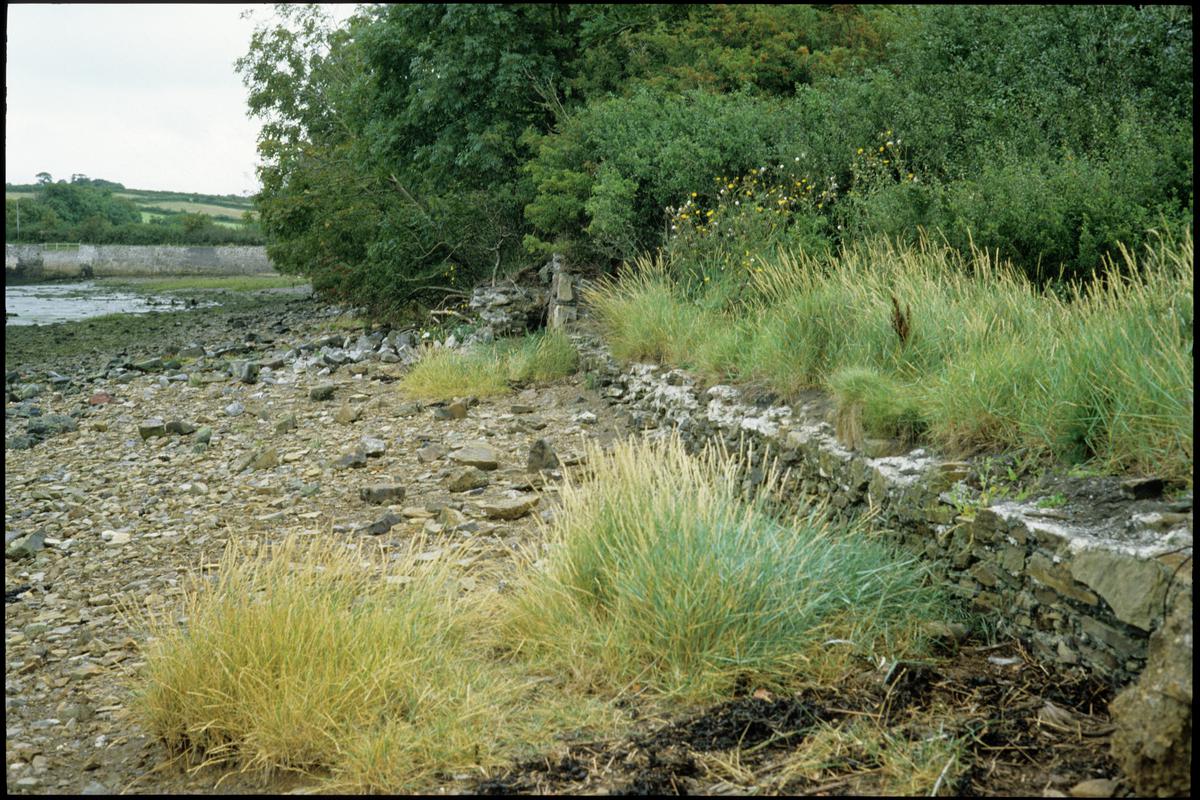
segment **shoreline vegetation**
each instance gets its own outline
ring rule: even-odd
[[[967,256],[948,246],[928,243],[907,247],[877,242],[826,256],[785,251],[724,272],[683,249],[663,258],[643,259],[591,291],[588,297],[617,358],[652,361],[693,369],[710,380],[759,384],[787,400],[805,388],[825,388],[836,400],[840,432],[850,445],[860,447],[864,436],[930,442],[952,454],[1013,451],[1070,465],[1086,463],[1101,470],[1152,474],[1191,485],[1193,446],[1193,243],[1189,230],[1180,239],[1162,239],[1136,254],[1122,248],[1121,261],[1109,261],[1093,282],[1041,291],[1010,264],[982,250]]]
[[[672,714],[713,704],[745,684],[784,694],[804,686],[834,684],[860,658],[913,659],[929,655],[928,626],[951,616],[942,593],[928,584],[926,568],[853,530],[835,530],[817,518],[780,518],[767,513],[760,498],[769,485],[746,498],[735,488],[738,462],[722,453],[686,454],[678,437],[656,443],[629,440],[608,453],[590,450],[591,474],[567,479],[560,510],[542,531],[549,547],[534,543],[513,558],[511,592],[462,594],[446,559],[430,563],[421,553],[433,544],[418,536],[397,552],[297,537],[251,549],[234,541],[210,578],[194,574],[185,591],[186,629],[168,613],[147,619],[150,642],[137,708],[149,729],[190,762],[243,762],[251,768],[304,771],[332,791],[388,792],[425,790],[450,773],[487,773],[545,751],[582,730],[601,739],[628,734],[632,721],[620,709],[635,700],[643,714]],[[954,761],[954,779],[962,770],[963,741],[947,737],[937,753]],[[927,792],[938,774],[909,769],[894,778]],[[854,644],[831,649],[828,640]]]
[[[283,6],[259,27],[238,67],[260,119],[261,192],[254,201],[273,265],[310,281],[317,296],[363,310],[370,320],[412,319],[413,310],[458,300],[489,277],[518,274],[558,254],[571,266],[603,275],[583,293],[617,359],[679,365],[712,380],[761,386],[765,394],[791,401],[810,388],[832,395],[840,439],[857,446],[869,437],[968,455],[999,450],[1056,469],[1060,465],[1162,478],[1192,488],[1194,324],[1192,10],[1176,6],[365,6],[339,28],[317,6]],[[323,530],[310,538],[232,530],[221,562],[180,587],[180,603],[130,619],[147,634],[136,709],[147,729],[176,756],[322,780],[323,789],[390,792],[444,788],[460,774],[491,777],[512,760],[555,753],[566,769],[571,745],[628,732],[632,720],[658,719],[724,701],[806,704],[821,692],[878,688],[877,706],[836,701],[848,713],[792,741],[777,783],[752,785],[739,740],[702,758],[706,776],[731,787],[956,795],[991,775],[997,753],[1049,735],[1047,697],[1032,697],[1029,730],[985,741],[974,715],[982,708],[1015,710],[1014,677],[1033,660],[992,661],[992,638],[976,649],[968,683],[991,667],[1008,670],[988,698],[968,691],[946,704],[970,706],[971,724],[943,729],[946,707],[880,711],[930,690],[929,666],[967,660],[958,645],[987,637],[995,618],[970,617],[962,635],[932,646],[931,625],[945,630],[959,614],[918,557],[880,546],[868,530],[799,515],[779,516],[761,495],[774,476],[743,492],[736,456],[685,453],[677,438],[593,447],[550,487],[540,521],[486,567],[474,593],[462,587],[452,564],[425,561],[422,534],[372,550]],[[493,404],[517,385],[557,380],[577,367],[567,342],[544,334],[464,352],[426,349],[413,369],[393,377],[396,396],[431,399],[446,417],[476,428],[467,395]],[[1090,779],[1113,772],[1103,744],[1067,767]],[[418,512],[419,531],[463,515],[438,499]],[[1069,695],[1089,718],[1102,716],[1112,688]],[[1047,789],[1060,756],[1042,754]]]

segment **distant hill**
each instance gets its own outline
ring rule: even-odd
[[[212,217],[216,224],[231,227],[241,227],[245,222],[243,214],[250,212],[253,219],[258,218],[251,199],[235,195],[213,195],[201,193],[127,188],[117,183],[96,179],[90,183],[98,188],[110,189],[115,197],[125,198],[134,203],[141,212],[143,223],[182,213],[200,213]],[[37,184],[13,184],[5,182],[5,199],[28,198],[33,200]]]
[[[251,199],[235,195],[215,195],[191,192],[133,189],[116,182],[74,174],[70,180],[53,180],[49,174],[41,173],[36,184],[5,184],[6,242],[84,242],[98,244],[178,244],[201,245],[232,244],[258,245],[263,243],[262,232]]]

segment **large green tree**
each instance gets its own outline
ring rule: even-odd
[[[1191,11],[1183,8],[985,7],[694,5],[408,4],[364,7],[344,26],[336,26],[315,6],[282,5],[257,31],[238,67],[250,91],[250,111],[262,119],[259,210],[275,263],[346,299],[382,308],[462,291],[481,277],[564,247],[574,258],[604,263],[663,243],[669,205],[718,200],[716,178],[767,166],[822,198],[806,207],[803,229],[826,245],[867,235],[914,236],[920,228],[939,230],[956,244],[995,247],[1039,274],[1085,275],[1120,241],[1135,245],[1157,224],[1177,224],[1191,209]]]

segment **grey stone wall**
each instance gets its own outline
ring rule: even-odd
[[[80,245],[76,247],[49,247],[38,244],[6,244],[6,279],[13,277],[28,280],[57,278],[198,275],[232,275],[275,274],[263,246]]]
[[[1030,643],[1035,653],[1067,670],[1082,670],[1123,686],[1144,669],[1149,638],[1175,606],[1191,600],[1192,500],[1135,499],[1140,488],[1109,478],[1075,484],[1072,503],[1060,508],[1038,508],[1036,498],[982,505],[967,481],[973,467],[920,449],[894,456],[894,443],[869,442],[867,448],[877,457],[843,447],[827,419],[828,403],[822,396],[794,406],[751,402],[743,392],[729,385],[702,386],[688,373],[639,363],[622,370],[594,339],[577,336],[584,364],[607,398],[626,407],[635,425],[652,432],[678,429],[693,447],[715,438],[732,448],[752,444],[756,463],[774,459],[786,472],[784,490],[797,502],[827,502],[835,515],[869,515],[900,544],[938,563],[948,587],[974,609],[994,613],[1001,629]]]

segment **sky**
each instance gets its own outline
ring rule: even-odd
[[[256,22],[271,18],[270,5],[7,4],[5,178],[8,183],[34,183],[36,173],[49,172],[55,181],[78,173],[119,182],[129,188],[246,195],[259,189],[255,171],[258,122],[246,117],[246,91],[232,64],[246,52]],[[353,5],[333,5],[334,17],[342,21],[353,11]],[[240,19],[246,9],[253,9],[252,19]]]

